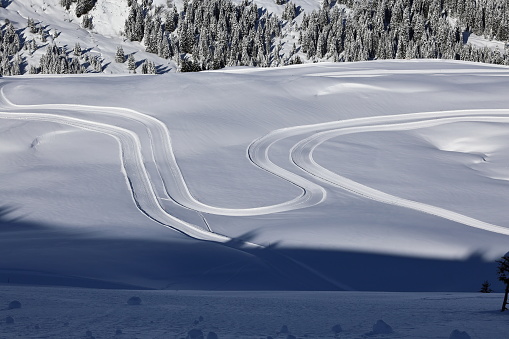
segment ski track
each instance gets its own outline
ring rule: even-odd
[[[290,127],[273,131],[251,143],[247,149],[247,158],[256,166],[293,184],[303,190],[301,195],[282,203],[260,207],[233,209],[207,205],[194,198],[188,188],[173,152],[170,133],[166,125],[154,117],[127,108],[63,104],[17,105],[9,101],[4,94],[4,86],[10,82],[5,82],[0,90],[0,118],[52,122],[110,135],[119,143],[123,171],[136,205],[145,215],[163,225],[177,230],[193,238],[224,243],[231,241],[229,237],[213,232],[201,213],[235,216],[249,216],[276,213],[314,206],[326,200],[326,189],[314,181],[338,187],[365,198],[430,214],[469,226],[492,232],[509,235],[509,228],[488,223],[442,208],[394,196],[366,186],[332,172],[314,162],[313,155],[315,149],[331,138],[354,133],[409,130],[465,121],[509,123],[509,110],[500,109],[448,111],[404,114],[363,118],[309,125]],[[302,135],[301,141],[290,149],[290,159],[296,170],[306,172],[315,180],[311,181],[302,176],[278,166],[271,161],[269,155],[270,148],[280,140]],[[167,212],[162,204],[169,199],[201,215],[206,225],[206,229],[186,222],[173,216]],[[98,121],[105,118],[123,121],[120,125],[128,123],[129,128]],[[261,247],[252,243],[244,243],[249,247]],[[85,115],[87,119],[79,118],[74,115]]]
[[[195,199],[189,190],[176,159],[173,150],[170,133],[166,125],[154,117],[127,108],[61,104],[25,105],[16,105],[9,101],[4,94],[2,86],[1,93],[1,100],[9,107],[25,111],[29,110],[36,114],[41,111],[50,111],[63,117],[69,117],[72,112],[80,112],[89,115],[89,119],[93,120],[102,115],[111,115],[117,119],[121,118],[139,123],[144,126],[149,140],[150,145],[145,145],[144,140],[139,142],[141,150],[147,159],[156,170],[155,174],[153,170],[146,169],[156,192],[159,198],[170,198],[180,205],[192,210],[211,214],[233,216],[250,216],[277,213],[316,205],[325,199],[325,190],[320,186],[302,177],[277,166],[268,159],[268,150],[277,140],[272,140],[270,135],[254,142],[249,148],[248,157],[255,165],[271,173],[288,181],[301,189],[303,194],[293,199],[279,204],[250,208],[225,208],[207,205]],[[155,185],[154,182],[162,182],[162,185]],[[143,132],[137,131],[138,136]]]
[[[328,126],[329,130],[316,133],[296,144],[291,150],[291,158],[293,163],[316,178],[365,198],[426,213],[476,228],[509,236],[509,228],[488,223],[442,208],[394,196],[361,184],[332,172],[315,162],[313,154],[317,147],[330,139],[344,135],[356,133],[386,131],[402,131],[429,127],[458,122],[486,122],[509,123],[509,110],[472,110],[470,111],[462,111],[442,112],[419,114],[421,118],[429,118],[424,120],[408,122],[413,117],[400,117],[402,122],[395,122],[396,115],[389,120],[394,123],[388,124],[372,125],[353,127],[345,127],[340,123],[332,123]],[[347,122],[343,125],[352,125]],[[432,115],[436,116],[430,119]]]

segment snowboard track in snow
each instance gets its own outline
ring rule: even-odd
[[[319,204],[326,199],[326,189],[317,182],[338,187],[365,198],[430,214],[465,225],[492,232],[509,235],[508,228],[484,222],[449,210],[402,198],[373,189],[332,172],[316,163],[313,158],[314,151],[322,144],[332,138],[348,134],[381,131],[394,131],[409,130],[457,122],[486,122],[509,123],[509,110],[499,109],[447,111],[381,116],[285,128],[273,131],[251,143],[247,149],[247,158],[256,166],[291,183],[303,190],[301,195],[282,203],[259,207],[233,209],[207,205],[195,199],[189,190],[179,167],[173,151],[170,133],[166,125],[154,117],[127,108],[63,104],[17,105],[7,99],[3,91],[7,80],[0,89],[0,119],[10,119],[44,121],[67,125],[108,135],[116,139],[119,145],[123,172],[137,208],[152,220],[197,239],[225,243],[232,240],[227,236],[215,233],[209,227],[201,227],[177,218],[166,211],[163,205],[164,201],[170,199],[185,208],[201,213],[235,216],[244,216],[269,214],[309,207]],[[295,172],[282,168],[271,161],[269,155],[271,147],[282,140],[300,136],[300,141],[290,149],[290,159]],[[244,243],[254,249],[260,246],[252,243]],[[305,178],[302,171],[306,172],[313,180]],[[127,127],[118,127],[127,123]]]

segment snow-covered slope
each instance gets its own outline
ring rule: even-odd
[[[18,209],[8,215],[23,218],[24,231],[6,222],[0,266],[6,279],[18,270],[61,276],[76,276],[147,287],[183,286],[204,288],[208,280],[196,278],[202,270],[216,277],[214,288],[246,287],[254,271],[283,276],[293,284],[301,274],[328,282],[320,288],[419,290],[474,290],[485,279],[494,280],[493,260],[507,251],[508,168],[507,163],[509,104],[505,91],[508,68],[461,62],[421,61],[389,61],[381,62],[306,65],[271,69],[236,68],[222,71],[154,76],[19,77],[2,80],[0,125],[1,179],[0,202]],[[359,265],[381,271],[376,282],[364,281]],[[258,288],[282,288],[279,280],[271,278],[259,283]],[[194,241],[171,229],[213,243],[199,245],[193,254]],[[240,237],[252,244],[246,248],[230,239]],[[239,279],[226,284],[222,278],[233,276]]]
[[[34,39],[39,47],[32,55],[25,51],[20,52],[26,59],[26,69],[28,73],[30,66],[38,66],[40,58],[46,51],[45,45],[54,44],[65,47],[70,52],[77,43],[91,57],[97,56],[102,61],[104,73],[110,74],[129,73],[127,63],[115,63],[115,53],[120,45],[128,56],[133,53],[137,62],[147,61],[152,62],[159,66],[159,72],[176,71],[175,62],[159,57],[155,54],[145,52],[145,48],[142,43],[128,41],[123,33],[125,22],[129,14],[129,8],[126,0],[119,1],[113,0],[99,0],[89,14],[93,19],[93,29],[89,30],[82,27],[82,18],[77,17],[74,10],[76,5],[72,4],[70,10],[65,10],[60,4],[60,0],[26,0],[10,2],[5,8],[0,8],[0,22],[10,21],[18,29],[22,31],[26,40]],[[26,26],[29,18],[40,24],[48,34],[48,41],[42,41],[38,33],[30,33]],[[258,4],[273,13],[281,14],[285,6],[275,4],[273,0],[260,0]],[[319,7],[319,2],[314,0],[301,0],[294,3],[303,10],[311,11]],[[167,0],[157,0],[153,2],[154,6],[167,4]],[[174,1],[178,8],[182,8],[182,1]],[[233,2],[240,3],[243,1],[238,0]]]
[[[330,51],[316,55],[305,50],[307,45],[303,42],[310,33],[302,26],[303,15],[299,14],[293,23],[280,20],[278,25],[282,26],[281,32],[269,38],[260,36],[256,39],[270,39],[272,44],[268,52],[255,59],[253,55],[244,57],[250,59],[241,61],[229,58],[214,64],[200,52],[184,51],[180,45],[183,38],[179,28],[172,35],[164,53],[163,43],[159,45],[159,55],[164,55],[170,59],[162,58],[153,53],[146,53],[146,46],[142,43],[130,41],[133,36],[124,34],[126,21],[131,10],[127,1],[99,0],[88,14],[92,21],[93,28],[83,28],[82,18],[75,14],[76,3],[71,3],[69,10],[64,9],[58,0],[26,0],[8,2],[0,10],[0,22],[4,30],[8,21],[13,23],[21,41],[14,50],[9,52],[1,66],[3,74],[52,73],[75,73],[75,69],[83,67],[86,72],[102,72],[108,74],[124,74],[134,71],[128,69],[129,63],[115,63],[115,56],[118,47],[122,47],[125,57],[133,55],[135,66],[140,73],[144,63],[157,65],[153,71],[158,73],[175,72],[182,59],[192,60],[196,57],[203,64],[200,69],[213,69],[227,65],[257,65],[274,66],[299,62],[312,62],[332,60],[366,60],[367,56],[350,59],[341,52],[339,56]],[[461,53],[462,60],[468,60],[504,63],[505,43],[466,32],[457,19],[452,17],[448,20],[455,29],[463,35],[463,42],[474,47],[474,51],[464,48],[462,52],[456,51],[458,55],[442,52],[436,55],[418,54],[409,54],[405,57],[421,58],[428,57],[458,58]],[[41,58],[53,44],[59,47],[62,51],[54,51],[57,60],[65,55],[68,63],[74,62],[70,70],[63,66],[43,67],[40,63]],[[153,15],[156,11],[163,13],[171,10],[173,2],[181,11],[183,7],[183,0],[170,1],[156,0],[144,10]],[[278,5],[272,0],[254,0],[261,9],[259,13],[275,13],[281,18],[286,5]],[[321,1],[317,0],[293,0],[299,13],[310,13],[320,7]],[[328,46],[333,46],[336,42],[327,31],[322,31],[323,27],[311,35],[319,34],[322,38],[328,36],[332,40]],[[375,55],[373,51],[369,58],[402,58],[399,54]],[[81,46],[84,55],[73,55],[73,49],[77,43]],[[32,19],[36,28],[34,33],[27,27],[28,19]],[[334,8],[346,9],[344,5],[332,1]],[[237,4],[244,5],[244,0],[232,0]],[[171,54],[177,50],[176,45],[180,46],[177,55]],[[346,48],[351,55],[355,49]],[[209,46],[209,54],[216,48]],[[145,39],[152,33],[145,32]],[[345,13],[351,13],[347,7]],[[489,48],[494,52],[488,54]],[[415,44],[423,44],[417,40]],[[204,27],[205,32],[210,27]],[[482,47],[489,47],[483,51]],[[158,11],[157,6],[162,6]],[[252,44],[254,40],[247,42]]]
[[[35,39],[39,45],[39,49],[30,56],[26,51],[22,54],[27,58],[28,67],[38,65],[41,55],[45,53],[45,46],[54,42],[57,46],[63,46],[72,51],[76,43],[91,56],[96,56],[103,60],[104,73],[128,73],[127,64],[115,63],[114,58],[118,46],[122,46],[126,54],[135,53],[136,60],[145,60],[154,62],[166,70],[174,68],[174,64],[151,53],[146,53],[144,47],[139,43],[127,41],[122,35],[125,19],[129,13],[126,1],[99,0],[91,13],[94,18],[94,29],[90,31],[81,27],[81,18],[77,18],[73,10],[67,11],[61,6],[59,0],[26,0],[12,2],[5,8],[0,8],[0,20],[8,19],[18,28],[26,27],[28,18],[32,19],[43,26],[50,34],[47,42],[42,42],[37,34],[30,33],[28,29],[24,29],[25,39]]]

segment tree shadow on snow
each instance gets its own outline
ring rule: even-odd
[[[1,7],[6,8],[12,3],[12,0],[0,0]]]
[[[104,238],[78,231],[10,218],[14,209],[0,206],[0,284],[58,285],[103,288],[131,288],[225,290],[354,290],[377,291],[478,291],[483,281],[488,280],[493,283],[493,289],[500,291],[502,286],[496,285],[496,263],[484,261],[480,255],[474,255],[464,260],[440,260],[355,252],[282,248],[275,245],[264,248],[246,247],[246,242],[253,240],[257,233],[251,232],[224,244],[196,240],[181,236],[177,237],[169,235],[167,239]]]

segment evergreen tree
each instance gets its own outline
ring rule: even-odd
[[[82,55],[82,51],[81,47],[79,43],[76,43],[73,50],[73,54],[76,56],[80,57]]]
[[[81,26],[86,29],[87,29],[91,30],[93,27],[92,17],[87,15],[83,15],[82,20]]]
[[[500,281],[504,283],[505,285],[504,297],[503,302],[501,309],[502,312],[506,310],[507,310],[508,299],[509,291],[509,251],[508,253],[504,255],[501,259],[497,261],[498,265],[497,269],[498,279]]]
[[[123,49],[120,45],[119,47],[118,45],[115,58],[115,62],[120,63],[124,63],[125,61],[125,54]]]
[[[148,67],[148,74],[157,74],[157,69],[154,63],[153,62],[149,62]]]
[[[133,53],[132,55],[131,53],[128,58],[128,69],[130,73],[136,73],[136,64]]]
[[[95,6],[96,0],[77,0],[77,2],[75,12],[77,17],[81,17],[82,15],[86,14]]]
[[[484,281],[481,287],[480,292],[483,293],[489,293],[493,292],[493,291],[490,286],[491,286],[491,282],[490,284],[488,280]]]
[[[60,0],[60,2],[61,6],[65,8],[67,10],[69,10],[72,2],[71,0]]]
[[[141,74],[148,74],[148,68],[147,61],[145,60],[142,65],[141,68]]]

